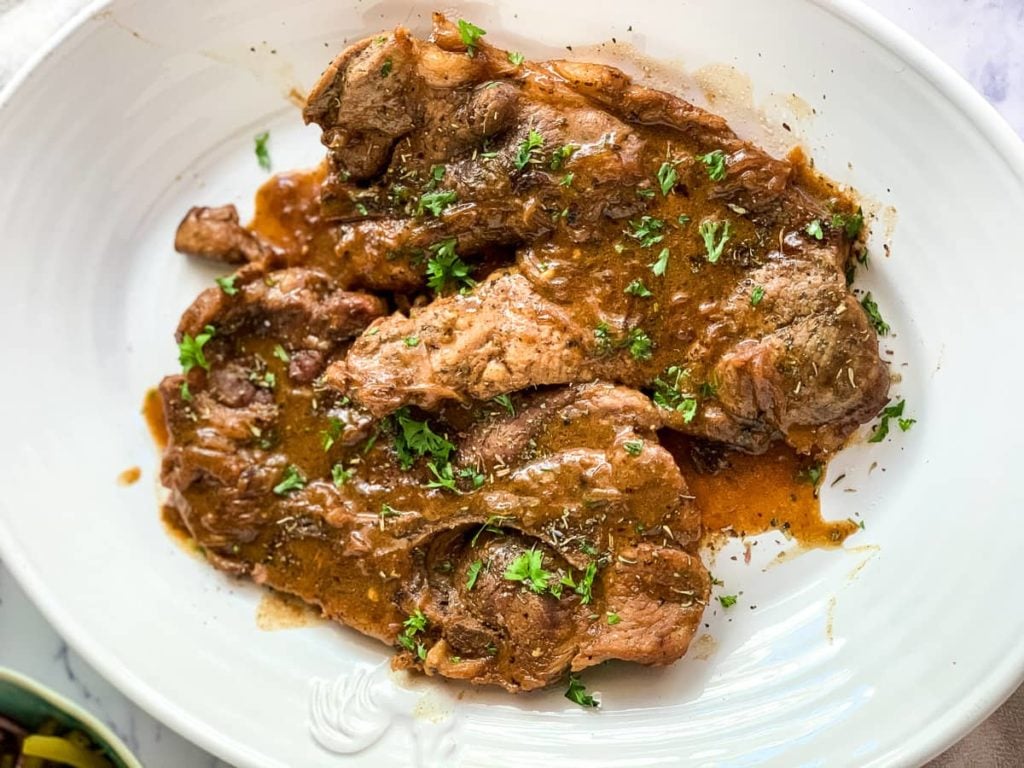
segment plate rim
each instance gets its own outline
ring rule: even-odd
[[[47,588],[40,574],[23,558],[0,517],[0,560],[53,628],[81,656],[135,705],[201,748],[222,759],[238,765],[261,765],[267,757],[204,723],[154,688],[141,680],[113,654],[94,641],[61,606],[58,597]],[[1001,114],[964,77],[912,35],[860,0],[805,0],[883,46],[936,89],[952,106],[962,113],[1012,171],[1024,184],[1024,141]],[[970,694],[953,703],[944,715],[873,758],[867,766],[895,763],[921,765],[961,740],[989,716],[1024,683],[1024,643],[1007,651],[1002,663],[977,681]],[[93,0],[63,24],[16,72],[0,92],[0,121],[11,100],[35,70],[85,24],[99,16],[115,0]]]

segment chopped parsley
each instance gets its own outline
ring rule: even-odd
[[[403,342],[406,347],[415,347],[419,345],[420,341],[418,337],[414,335],[403,338]]]
[[[268,148],[269,132],[265,131],[254,136],[255,154],[260,168],[266,171],[270,171],[272,166]]]
[[[906,432],[916,423],[915,419],[907,418],[903,418],[903,414],[905,406],[905,400],[900,400],[897,404],[888,406],[881,411],[879,415],[881,419],[880,423],[876,427],[867,442],[874,443],[880,442],[889,434],[889,423],[891,419],[896,419],[899,427],[901,431]]]
[[[552,574],[543,568],[543,553],[532,547],[529,551],[523,553],[510,563],[503,575],[506,580],[521,582],[535,593],[541,593],[547,589],[549,580]]]
[[[681,414],[685,423],[691,423],[696,414],[698,404],[696,398],[682,392],[680,386],[680,380],[689,376],[686,369],[679,366],[669,366],[664,373],[664,378],[659,377],[654,380],[655,391],[652,399],[657,406],[667,410],[673,410]]]
[[[381,78],[386,78],[392,72],[393,68],[393,61],[391,57],[387,57],[384,61],[379,70]]]
[[[326,452],[330,450],[341,435],[344,426],[342,421],[335,417],[330,417],[329,420],[328,428],[320,433],[323,450]]]
[[[628,225],[632,228],[632,232],[626,232],[627,235],[638,241],[641,247],[651,247],[664,239],[664,221],[648,215],[644,215],[637,221],[630,221]]]
[[[234,285],[237,278],[236,274],[231,276],[219,277],[215,279],[216,284],[220,287],[224,294],[229,296],[233,296],[237,294],[239,289]]]
[[[211,370],[210,365],[204,354],[203,348],[216,333],[216,329],[211,325],[206,325],[202,332],[193,337],[186,333],[179,344],[179,361],[182,367],[182,372],[186,374],[194,367],[199,367],[207,371]]]
[[[674,164],[666,161],[660,167],[656,175],[657,180],[663,195],[667,197],[674,188],[678,180],[678,175]]]
[[[579,147],[573,144],[565,144],[555,150],[552,155],[549,166],[552,171],[557,171],[563,168],[566,163],[573,153],[577,151]]]
[[[863,228],[863,210],[859,207],[856,213],[851,214],[835,213],[833,214],[831,223],[833,228],[841,229],[846,237],[851,240],[855,240]]]
[[[575,587],[575,592],[581,596],[581,604],[589,604],[592,600],[592,595],[593,581],[597,571],[597,565],[596,561],[591,561],[588,565],[581,580]]]
[[[527,137],[519,144],[514,161],[517,169],[522,170],[529,164],[536,159],[536,154],[543,148],[544,142],[543,136],[533,128],[530,128]]]
[[[444,437],[434,432],[426,421],[420,421],[411,417],[407,408],[400,408],[393,416],[396,427],[396,433],[394,445],[402,470],[409,470],[417,458],[429,455],[436,464],[444,465],[448,463],[455,446]]]
[[[607,612],[607,625],[615,625],[620,623],[621,619],[619,615],[615,612]]]
[[[890,331],[890,327],[881,316],[877,304],[872,298],[872,294],[869,291],[860,302],[877,334],[881,336],[887,335]]]
[[[566,698],[580,706],[597,708],[601,705],[592,695],[587,693],[585,688],[577,676],[570,674],[568,689],[565,694]]]
[[[426,488],[447,490],[457,494],[461,493],[457,487],[453,469],[451,463],[444,463],[439,470],[436,463],[432,461],[427,463],[427,466],[434,478],[426,484]]]
[[[457,472],[458,476],[464,479],[468,479],[471,483],[474,489],[482,486],[485,480],[484,475],[473,467],[465,467]]]
[[[600,322],[595,328],[594,332],[595,340],[602,352],[606,352],[612,347],[612,341],[610,333],[610,329],[606,322]]]
[[[765,295],[765,291],[763,287],[759,285],[755,285],[752,290],[750,296],[750,306],[755,307],[761,302]]]
[[[569,187],[572,185],[574,178],[574,173],[568,171],[563,177],[559,183],[564,187]]]
[[[293,491],[300,490],[305,487],[306,479],[294,465],[289,465],[286,469],[282,480],[273,488],[273,492],[277,495],[284,496]]]
[[[428,259],[426,270],[428,279],[426,285],[439,293],[444,293],[450,288],[457,288],[462,292],[475,286],[476,282],[470,277],[470,267],[457,256],[455,249],[457,241],[454,237],[430,246],[430,250],[434,255]]]
[[[502,394],[492,398],[492,401],[504,408],[511,416],[515,416],[516,410],[509,394]]]
[[[486,34],[485,30],[463,19],[459,19],[457,24],[460,37],[462,42],[466,45],[468,55],[472,56],[475,55],[477,44],[482,36]]]
[[[638,361],[645,361],[650,359],[652,355],[653,343],[647,333],[642,328],[634,328],[630,332],[627,338],[628,350],[631,356]]]
[[[434,217],[439,217],[445,209],[456,202],[458,197],[457,193],[453,190],[440,190],[423,193],[420,198],[416,210],[416,215],[421,216],[428,210]]]
[[[660,252],[656,261],[648,265],[655,276],[663,276],[667,268],[670,252],[668,247],[664,247]]]
[[[345,469],[343,465],[340,462],[332,467],[331,472],[332,479],[335,486],[340,488],[343,485],[353,476],[354,471]]]
[[[637,456],[642,452],[644,443],[643,440],[632,440],[624,442],[624,448],[629,455],[633,456]]]
[[[467,573],[466,589],[471,590],[473,589],[477,580],[483,565],[482,560],[477,560],[469,565]]]
[[[354,206],[358,214],[362,216],[368,216],[369,212],[365,204],[361,202],[356,202]]]
[[[824,238],[824,234],[821,222],[819,219],[814,219],[806,225],[804,230],[806,234],[820,241]]]
[[[420,660],[426,659],[426,649],[422,642],[415,640],[416,636],[425,632],[429,623],[422,611],[417,609],[414,613],[407,618],[403,623],[403,631],[398,635],[397,640],[402,647],[411,652],[415,652]]]
[[[627,294],[643,298],[651,297],[652,295],[651,291],[645,286],[642,280],[638,279],[634,279],[623,291]]]
[[[816,487],[822,479],[824,474],[824,467],[819,461],[797,472],[797,480],[811,485]]]
[[[191,402],[192,396],[187,381],[183,381],[181,385],[180,390],[180,395],[182,399],[186,402]]]
[[[738,595],[722,595],[717,598],[723,607],[724,608],[728,608],[736,604],[738,599]]]
[[[281,344],[276,344],[272,352],[273,356],[279,360],[284,363],[290,363],[290,356]]]
[[[723,222],[718,220],[704,219],[699,226],[699,232],[704,242],[707,261],[711,263],[716,263],[722,255],[725,246],[731,235],[731,223],[727,220]]]
[[[525,59],[522,53],[513,51],[509,51],[507,54],[507,58],[509,62],[513,65],[517,67],[522,65]]]
[[[645,186],[636,188],[636,196],[648,200],[653,198],[655,194],[655,190]]]
[[[706,154],[698,156],[698,160],[704,164],[708,177],[713,181],[720,181],[726,176],[726,156],[722,150],[715,150]]]

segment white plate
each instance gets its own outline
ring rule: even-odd
[[[1024,665],[1024,587],[1016,533],[1024,492],[1016,477],[1024,454],[1016,401],[1021,373],[1018,334],[1024,324],[1019,227],[1024,206],[1024,152],[1019,141],[973,91],[918,46],[859,6],[791,0],[595,4],[538,0],[465,4],[463,11],[501,43],[535,57],[563,55],[565,46],[616,40],[690,72],[707,64],[732,64],[752,78],[753,100],[793,128],[825,172],[899,212],[876,221],[868,282],[897,335],[887,340],[915,428],[883,444],[850,448],[833,465],[823,498],[828,516],[862,515],[867,527],[840,552],[808,554],[763,572],[771,541],[760,542],[751,565],[721,557],[714,570],[742,599],[729,613],[709,611],[704,653],[658,671],[614,664],[585,676],[605,696],[603,712],[583,712],[554,692],[517,698],[420,681],[403,690],[378,669],[389,649],[336,626],[266,633],[254,625],[259,590],[230,581],[171,542],[158,520],[154,493],[156,457],[138,413],[144,390],[176,366],[172,331],[179,313],[214,272],[171,252],[172,229],[189,204],[232,202],[246,211],[261,174],[252,155],[252,135],[269,127],[275,167],[311,164],[321,156],[317,130],[304,128],[285,97],[291,86],[307,87],[344,42],[403,21],[424,32],[431,3],[247,0],[119,1],[83,17],[3,95],[0,111],[0,250],[3,265],[0,500],[0,553],[50,619],[86,658],[145,708],[203,746],[240,766],[449,765],[576,765],[880,765],[917,763],[943,749],[986,715],[1020,682]],[[144,467],[144,482],[125,489],[114,478],[132,464]],[[742,103],[728,99],[717,106],[730,117],[744,112]],[[363,698],[340,710],[344,692],[362,686]],[[608,60],[613,51],[577,49],[571,55]]]

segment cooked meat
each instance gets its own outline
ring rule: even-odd
[[[436,16],[433,42],[415,41],[402,31],[354,45],[327,71],[305,115],[321,125],[330,154],[324,214],[347,222],[339,246],[340,260],[365,270],[355,284],[412,291],[424,264],[443,272],[446,265],[431,256],[445,242],[466,259],[488,246],[516,246],[516,263],[461,294],[440,297],[423,308],[378,321],[328,373],[328,379],[378,418],[409,404],[433,410],[447,400],[467,402],[532,387],[605,379],[655,392],[661,387],[667,426],[757,452],[780,437],[806,452],[834,450],[887,400],[888,374],[868,319],[845,285],[853,208],[840,194],[801,166],[774,159],[737,138],[722,120],[668,94],[639,86],[611,67],[563,62],[515,67],[503,52],[480,41],[471,57],[448,21]],[[381,163],[365,176],[350,169],[354,137],[388,145]],[[399,115],[395,100],[345,106],[369,89],[368,78],[409,107]],[[432,215],[423,213],[423,200],[443,192],[452,198]],[[482,103],[494,108],[494,126],[478,117]],[[385,77],[379,67],[390,58],[396,64]],[[413,336],[424,343],[411,347],[403,341]]]
[[[798,159],[778,160],[739,139],[722,120],[672,95],[635,84],[616,68],[560,61],[520,64],[480,39],[469,44],[445,18],[436,14],[432,40],[416,40],[404,28],[356,43],[334,60],[310,95],[303,117],[321,127],[328,158],[320,169],[276,175],[260,188],[253,222],[243,229],[234,207],[190,210],[175,239],[179,250],[242,265],[230,283],[203,291],[181,317],[177,334],[184,374],[165,378],[160,388],[169,436],[161,473],[174,509],[213,565],[314,603],[329,617],[397,647],[395,665],[519,692],[610,659],[665,665],[685,654],[710,597],[710,578],[697,553],[702,518],[674,456],[684,458],[688,472],[726,472],[734,449],[752,453],[793,445],[763,478],[790,478],[836,447],[885,403],[889,380],[871,324],[844,279],[862,220],[851,201]]]
[[[673,458],[655,441],[656,412],[646,397],[604,383],[537,394],[516,414],[479,403],[457,415],[464,427],[434,428],[452,440],[454,454],[447,487],[429,487],[441,478],[428,456],[410,461],[402,435],[425,426],[408,413],[379,425],[373,440],[363,445],[340,439],[325,448],[317,436],[331,433],[332,418],[345,423],[336,433],[347,434],[352,415],[343,402],[301,387],[263,388],[265,370],[282,377],[284,366],[273,358],[255,361],[251,349],[294,340],[272,335],[289,326],[268,313],[272,336],[251,337],[261,327],[237,323],[230,314],[212,318],[227,330],[209,342],[211,374],[191,382],[191,401],[181,400],[181,377],[167,377],[162,388],[172,440],[165,459],[164,482],[174,489],[175,508],[214,564],[316,603],[331,617],[399,646],[398,665],[520,691],[547,685],[565,674],[614,657],[653,665],[672,662],[684,653],[709,597],[709,578],[694,550],[700,533],[699,516]],[[499,452],[480,448],[499,444],[501,435],[520,435]],[[410,634],[403,621],[421,615],[421,629]],[[280,485],[290,477],[302,478],[286,491]],[[609,613],[622,619],[614,627],[605,620]]]
[[[240,225],[237,209],[232,204],[218,207],[194,207],[190,209],[176,231],[174,246],[180,253],[197,256],[230,264],[243,264],[256,261],[270,253],[270,248],[251,232]]]

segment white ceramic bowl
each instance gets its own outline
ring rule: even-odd
[[[760,541],[750,565],[721,556],[714,573],[743,595],[737,608],[708,612],[708,636],[691,656],[667,670],[610,665],[585,677],[605,697],[603,712],[583,712],[554,692],[518,697],[419,680],[398,687],[382,669],[389,649],[334,625],[267,633],[254,624],[259,590],[230,581],[171,542],[158,520],[154,491],[156,456],[138,413],[144,391],[176,366],[172,331],[179,313],[215,273],[171,251],[173,227],[190,204],[236,202],[245,212],[262,175],[252,156],[252,135],[268,128],[276,168],[313,164],[322,154],[316,129],[305,128],[286,97],[291,87],[308,88],[333,54],[348,41],[400,22],[425,32],[431,3],[235,0],[117,0],[83,15],[0,98],[0,261],[3,265],[0,499],[0,554],[53,623],[84,656],[136,701],[183,734],[238,766],[435,765],[678,765],[868,766],[918,763],[943,749],[991,711],[1020,681],[1024,663],[1024,584],[1015,533],[1024,493],[1015,476],[1024,457],[1018,411],[1021,248],[1017,229],[1024,207],[1024,152],[1019,141],[977,94],[911,40],[854,3],[798,0],[594,4],[535,0],[459,3],[454,11],[488,29],[493,40],[537,58],[565,55],[614,61],[623,42],[668,64],[670,82],[712,64],[732,65],[751,78],[750,98],[767,112],[767,125],[788,122],[824,171],[879,202],[867,282],[897,334],[887,340],[915,428],[882,444],[849,448],[834,462],[822,496],[827,516],[862,516],[867,528],[839,552],[813,552],[768,569],[773,537]],[[716,108],[760,135],[741,95],[716,101]],[[144,481],[125,489],[114,478],[132,464],[144,467]],[[714,67],[719,85],[735,92],[743,81]]]

